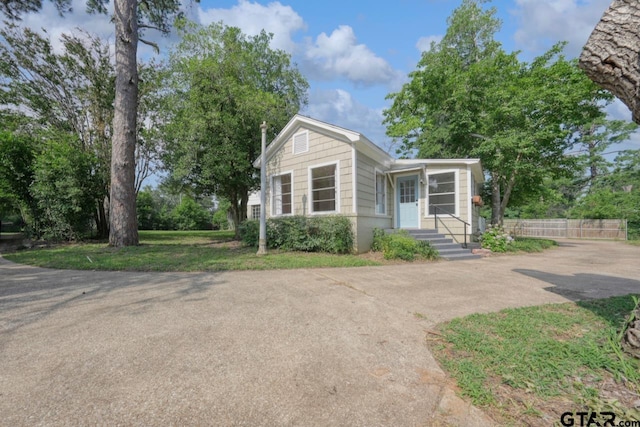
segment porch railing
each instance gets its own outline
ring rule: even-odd
[[[438,231],[438,211],[439,211],[464,224],[464,242],[461,246],[466,249],[468,247],[467,238],[467,226],[470,226],[470,224],[458,217],[457,217],[450,213],[443,210],[439,207],[435,205],[431,205],[429,206],[435,209],[433,210],[434,216],[434,220],[435,230]],[[460,243],[455,236],[444,222],[440,220],[442,224],[457,243]]]

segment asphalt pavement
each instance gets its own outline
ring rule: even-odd
[[[0,258],[0,426],[74,426],[101,425],[152,426],[191,425],[240,426],[488,426],[494,423],[483,413],[457,396],[454,385],[444,374],[425,345],[429,332],[437,323],[472,313],[497,311],[504,308],[570,301],[640,292],[640,247],[617,242],[562,241],[560,247],[539,254],[496,256],[476,260],[406,264],[377,267],[202,273],[138,273],[53,270],[18,265]]]

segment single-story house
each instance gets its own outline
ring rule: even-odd
[[[369,251],[373,238],[373,229],[434,229],[437,220],[439,231],[462,243],[464,232],[469,236],[479,229],[479,191],[484,179],[479,159],[395,159],[360,133],[296,114],[278,135],[267,147],[266,154],[267,180],[266,217],[293,215],[322,215],[341,214],[350,218],[353,224],[357,252]],[[258,193],[251,195],[248,206],[248,218],[260,218],[260,198]],[[262,168],[260,157],[253,163],[256,168]]]

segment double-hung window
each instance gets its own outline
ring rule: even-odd
[[[446,172],[444,173],[434,173],[428,175],[428,211],[430,215],[445,213],[456,215],[456,172]]]
[[[380,172],[376,171],[375,192],[375,210],[376,214],[382,215],[386,214],[386,178],[384,174]]]
[[[311,212],[333,212],[337,211],[337,168],[337,164],[330,164],[310,169],[311,193]]]
[[[291,173],[287,173],[272,177],[272,215],[284,215],[292,213],[292,177]]]
[[[261,206],[259,205],[251,205],[251,219],[256,220],[260,218],[260,210]]]

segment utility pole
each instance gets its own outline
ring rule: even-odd
[[[260,199],[260,220],[259,243],[259,247],[256,255],[267,255],[266,232],[266,167],[267,169],[266,160],[266,134],[267,126],[264,120],[260,127],[262,132],[261,147],[261,176]]]

